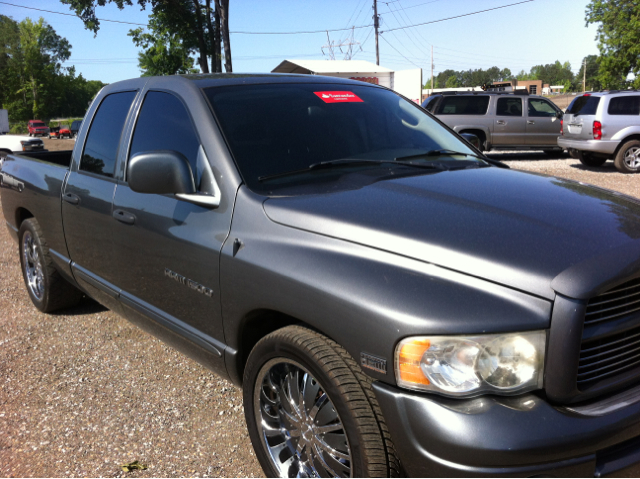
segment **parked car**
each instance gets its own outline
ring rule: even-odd
[[[41,120],[28,120],[28,128],[29,136],[35,137],[36,136],[43,136],[48,135],[49,131],[48,126],[44,124]]]
[[[73,138],[74,136],[74,139],[77,135],[81,126],[82,122],[82,120],[76,120],[71,123],[70,130]]]
[[[625,91],[611,91],[587,93],[576,97],[567,108],[562,135],[558,139],[558,145],[569,150],[572,155],[586,165],[594,167],[601,166],[609,159],[613,159],[616,169],[623,173],[635,173],[640,171],[640,90],[627,90]]]
[[[635,199],[573,181],[516,171],[479,153],[417,105],[380,86],[344,79],[302,75],[224,75],[143,77],[108,85],[96,96],[72,151],[9,155],[0,169],[2,207],[10,235],[17,241],[25,287],[35,307],[44,312],[72,306],[86,293],[243,388],[245,418],[256,454],[267,476],[533,476],[566,475],[583,477],[610,474],[639,460],[640,382],[640,203]]]
[[[421,105],[458,133],[470,133],[479,137],[483,150],[543,150],[548,153],[558,154],[559,150],[556,137],[560,136],[562,111],[552,102],[543,97],[528,94],[527,90],[517,90],[513,92],[446,92],[430,96]]]
[[[9,154],[23,152],[32,152],[45,151],[43,141],[40,139],[34,139],[26,136],[6,135],[2,135],[0,138],[0,158],[4,158]]]
[[[61,139],[65,137],[72,138],[72,133],[68,125],[60,125],[62,126],[50,128],[48,136],[49,139]]]

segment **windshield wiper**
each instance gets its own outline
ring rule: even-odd
[[[442,171],[448,169],[442,165],[437,163],[429,164],[420,164],[391,160],[379,160],[357,159],[338,159],[323,162],[313,163],[306,168],[258,177],[258,181],[264,181],[280,177],[299,174],[311,171],[311,170],[326,169],[344,166],[351,166],[359,164],[383,164],[388,163],[398,165],[407,166],[415,168],[429,169]]]
[[[510,168],[509,166],[497,160],[492,159],[487,157],[483,155],[479,155],[472,153],[466,153],[448,149],[434,149],[423,153],[399,157],[395,158],[396,161],[416,159],[432,156],[459,156],[457,155],[465,156],[474,157],[493,165],[498,167],[505,168]]]

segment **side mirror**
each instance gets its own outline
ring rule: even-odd
[[[144,152],[137,154],[130,159],[127,168],[127,182],[132,190],[139,193],[158,194],[194,194],[196,190],[192,171],[188,160],[181,154],[175,151],[162,150]]]
[[[477,149],[481,151],[481,143],[479,138],[477,135],[470,133],[462,133],[459,135],[463,138],[473,146]]]
[[[556,118],[558,119],[562,119],[564,115],[564,112],[563,111],[560,111],[556,112]]]

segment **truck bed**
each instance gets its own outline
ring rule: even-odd
[[[7,226],[14,239],[18,240],[18,229],[23,219],[30,217],[37,217],[43,231],[47,231],[47,240],[50,247],[64,255],[68,254],[62,228],[61,205],[61,196],[62,186],[69,171],[73,151],[39,151],[8,155],[0,166],[0,193],[3,211]]]
[[[36,160],[55,164],[64,167],[68,169],[70,167],[73,150],[66,150],[62,151],[50,151],[28,152],[10,155],[16,157],[23,157]]]

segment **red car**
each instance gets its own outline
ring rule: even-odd
[[[40,120],[29,120],[28,125],[29,136],[36,136],[40,135],[44,136],[49,133],[49,128]]]
[[[49,133],[48,135],[49,139],[55,138],[60,139],[66,137],[70,139],[73,135],[68,125],[62,125],[59,127],[54,127],[49,129]]]

